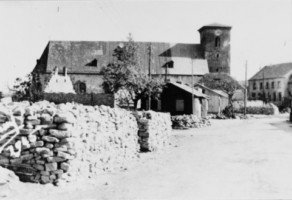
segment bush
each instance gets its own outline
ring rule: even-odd
[[[222,112],[222,114],[228,118],[235,118],[233,106],[231,105],[227,105],[229,106],[226,106]]]
[[[274,110],[273,107],[261,106],[262,107],[249,106],[247,107],[246,108],[246,114],[259,114],[268,115],[272,115],[274,114]],[[236,112],[240,113],[244,113],[244,107],[242,107]]]

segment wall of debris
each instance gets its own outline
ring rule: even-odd
[[[161,113],[150,111],[145,111],[141,112],[138,112],[134,113],[135,116],[137,120],[139,129],[138,134],[139,137],[140,151],[145,152],[152,151],[156,151],[163,148],[166,144],[171,131],[171,121],[170,114],[168,113]]]
[[[170,114],[166,114],[151,112],[142,112],[134,116],[131,112],[118,108],[112,108],[105,106],[86,106],[73,103],[69,103],[57,105],[45,101],[30,104],[26,102],[18,103],[13,103],[4,107],[0,107],[0,148],[6,140],[1,140],[7,132],[13,129],[13,120],[21,127],[19,135],[14,139],[5,148],[0,155],[0,165],[8,168],[14,171],[20,178],[23,181],[58,184],[63,181],[72,181],[81,178],[92,178],[97,176],[104,171],[115,171],[125,169],[130,161],[136,158],[141,150],[155,151],[160,149],[165,145],[171,129]]]
[[[91,93],[93,94],[80,94],[66,93],[68,94],[62,93],[44,93],[44,100],[45,100],[56,103],[57,104],[70,102],[74,102],[79,103],[85,105],[94,105],[92,106],[99,105],[106,105],[112,107],[114,106],[114,95],[112,94],[107,94],[103,93],[97,94]]]

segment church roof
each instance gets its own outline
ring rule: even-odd
[[[272,78],[280,78],[285,77],[290,74],[292,73],[292,63],[281,63],[283,64],[278,64],[266,66],[263,68],[258,72],[250,79],[248,80],[256,80]]]
[[[119,41],[50,41],[45,49],[34,70],[38,70],[42,73],[51,73],[57,65],[60,73],[64,67],[67,67],[68,73],[85,74],[98,74],[103,66],[105,66],[114,59],[112,55],[115,48],[121,43],[126,43]],[[202,59],[202,52],[200,44],[169,43],[157,42],[136,42],[139,46],[142,65],[145,71],[148,71],[149,61],[149,54],[147,49],[150,43],[152,47],[152,51],[151,74],[165,74],[165,67],[169,62],[173,62],[173,68],[168,69],[168,74],[192,74],[187,72],[193,65],[193,71],[194,75],[202,75],[209,72],[208,69],[207,61]]]

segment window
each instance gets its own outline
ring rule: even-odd
[[[252,98],[256,98],[256,93],[252,93]]]
[[[274,89],[274,82],[271,83],[271,88]]]
[[[258,89],[256,87],[256,82],[254,82],[253,85],[253,90],[254,90]]]
[[[79,92],[83,94],[86,93],[86,84],[82,82],[80,82],[79,85]]]
[[[260,93],[258,93],[258,99],[261,99],[262,94]]]
[[[260,89],[263,89],[263,84],[264,83],[260,82]]]
[[[282,95],[280,91],[278,95],[278,100],[281,101],[282,101]]]
[[[215,39],[215,47],[220,47],[221,44],[219,43],[221,43],[220,38],[218,35]]]
[[[278,89],[281,88],[281,82],[279,81],[278,80],[277,85]]]
[[[216,55],[216,58],[219,58],[220,56],[218,52]]]
[[[93,59],[93,60],[85,65],[85,66],[92,67],[97,67],[98,60],[97,59]]]
[[[266,89],[269,89],[269,82],[266,82]]]
[[[273,95],[273,101],[276,101],[276,92],[274,92]]]
[[[176,102],[176,111],[184,111],[184,100],[182,99],[177,99]]]

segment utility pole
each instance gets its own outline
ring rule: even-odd
[[[149,72],[149,81],[151,81],[151,42],[148,47],[149,59],[149,64],[148,68]],[[148,110],[151,110],[151,88],[149,88],[148,104]]]
[[[246,59],[245,68],[245,79],[244,94],[244,116],[246,116],[246,108],[247,104],[246,106],[247,102],[247,61]]]
[[[193,73],[193,58],[191,58],[191,64],[192,70],[191,68],[192,80],[192,86],[191,84],[192,92],[192,96],[191,94],[192,98],[192,102],[191,100],[192,104],[192,114],[194,114],[194,92],[193,94],[194,90],[193,92],[194,88]]]

